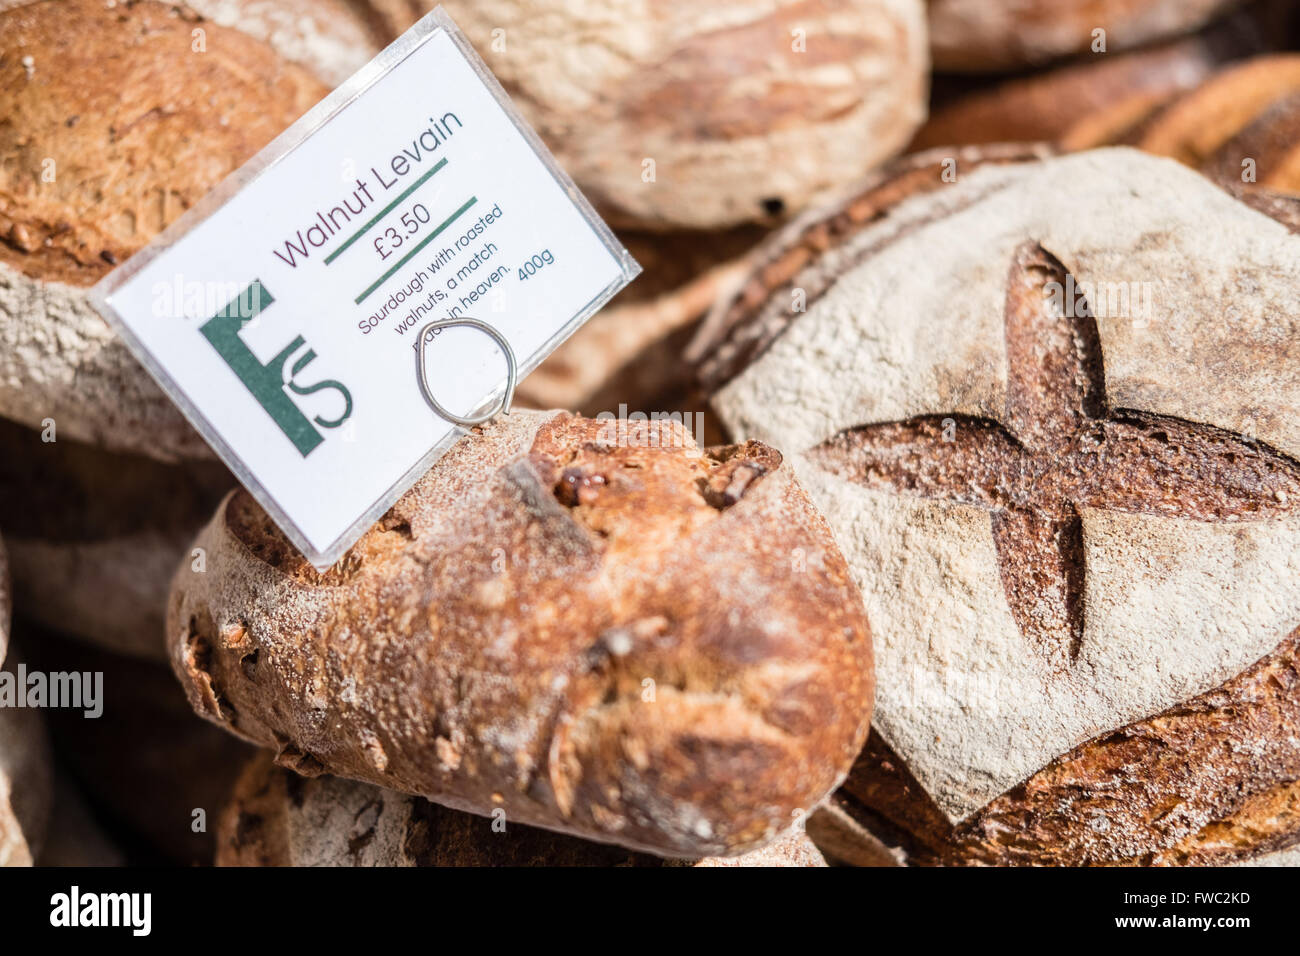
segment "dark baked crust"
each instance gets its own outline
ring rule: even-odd
[[[218,823],[216,864],[222,866],[365,865],[435,867],[650,867],[702,865],[817,866],[826,865],[805,835],[793,832],[771,847],[733,860],[672,860],[518,824],[497,825],[496,821],[383,789],[327,777],[306,779],[274,765],[269,752],[254,757],[241,775]]]
[[[1197,86],[1225,62],[1273,50],[1278,39],[1252,16],[1242,14],[1229,17],[1196,35],[1133,51],[1086,57],[1045,71],[1007,79],[990,88],[979,88],[937,106],[910,146],[911,150],[948,146],[1003,142],[1057,141],[1072,133],[1082,136],[1084,126],[1095,130],[1122,128],[1171,97]],[[1109,140],[1095,133],[1091,142],[1079,143],[1077,149]]]
[[[909,856],[913,863],[949,865],[1224,865],[1300,843],[1300,751],[1293,743],[1300,731],[1300,629],[1272,653],[1221,686],[1152,717],[1095,738],[1057,759],[953,828],[881,738],[873,731],[843,790],[915,838]]]
[[[109,9],[102,0],[47,0],[0,13],[0,188],[0,260],[34,278],[88,286],[130,256],[317,101],[328,89],[301,67],[281,61],[268,46],[199,18],[182,6],[145,0],[120,0]],[[206,53],[190,52],[196,26],[205,31]],[[56,163],[53,182],[41,180],[49,158]]]
[[[207,573],[177,572],[168,623],[174,665],[199,713],[277,751],[279,762],[306,774],[329,771],[481,813],[500,807],[512,819],[673,856],[739,853],[769,840],[836,786],[865,739],[872,693],[870,637],[857,592],[823,522],[772,450],[753,444],[699,456],[680,426],[632,427],[631,441],[617,441],[606,422],[521,411],[462,440],[335,567],[321,576],[302,559],[244,493],[234,495],[198,541],[209,551]]]
[[[1106,52],[1127,49],[1194,30],[1222,11],[1239,4],[1242,0],[928,0],[932,60],[937,70],[972,71],[1010,70],[1089,50],[1095,29],[1106,30]]]

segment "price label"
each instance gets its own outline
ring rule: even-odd
[[[318,569],[330,566],[465,430],[433,409],[469,418],[499,403],[507,382],[506,342],[523,377],[638,273],[639,268],[554,161],[450,19],[438,8],[278,138],[148,247],[100,282],[91,297],[144,365],[301,551]],[[432,321],[474,319],[494,334],[464,326],[420,334]],[[424,398],[417,369],[424,349],[424,378],[432,403]]]

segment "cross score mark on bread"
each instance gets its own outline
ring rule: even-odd
[[[1100,338],[1090,308],[1053,309],[1049,282],[1066,287],[1066,268],[1034,241],[1019,246],[1009,271],[1005,312],[1008,365],[1007,400],[1001,423],[967,415],[931,415],[846,430],[811,451],[809,457],[827,470],[868,486],[988,508],[1006,600],[1019,628],[1053,668],[1068,667],[1077,660],[1083,642],[1085,607],[1082,507],[1214,521],[1267,517],[1290,512],[1300,497],[1300,468],[1270,449],[1215,428],[1163,416],[1122,416],[1107,410]]]
[[[1261,215],[1182,167],[1124,149],[1055,158],[1000,148],[957,153],[958,183],[943,183],[941,155],[920,156],[868,184],[838,207],[791,226],[770,248],[734,301],[718,306],[691,350],[732,439],[755,438],[778,447],[826,515],[855,573],[874,627],[880,676],[875,727],[952,826],[957,825],[1077,746],[1214,690],[1273,652],[1300,623],[1300,518],[1293,508],[1300,450],[1300,330],[1294,311],[1294,265],[1300,243],[1284,223]],[[1068,272],[1084,290],[1119,282],[1150,287],[1154,313],[1141,323],[1119,314],[1068,319],[1048,310],[1043,284]],[[791,308],[796,289],[806,292],[806,313]],[[952,418],[952,443],[942,441],[946,418]]]

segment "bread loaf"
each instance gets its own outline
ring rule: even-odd
[[[825,513],[853,569],[874,626],[880,677],[875,732],[844,790],[916,841],[915,858],[944,863],[1227,863],[1286,847],[1300,839],[1300,372],[1295,233],[1174,162],[1112,148],[1054,158],[975,150],[957,156],[956,182],[944,182],[945,157],[925,153],[772,241],[738,296],[718,308],[691,349],[732,439],[772,442]]]
[[[675,861],[453,810],[420,798],[326,775],[307,780],[275,765],[268,751],[250,761],[221,817],[217,840],[217,866],[620,866],[624,867],[689,866],[826,866],[819,852],[797,827],[764,848],[738,857]]]
[[[816,194],[850,181],[901,150],[924,117],[927,85],[924,15],[919,0],[818,0],[717,6],[680,0],[650,4],[576,5],[566,0],[449,0],[444,5],[579,186],[615,225],[657,228],[713,228],[774,219],[802,208]]]
[[[1078,149],[1112,142],[1132,145],[1152,153],[1177,159],[1229,188],[1251,190],[1258,186],[1300,194],[1300,54],[1260,56],[1218,71],[1193,88],[1134,114],[1125,126],[1109,127],[1081,118],[1064,138],[1064,145]]]
[[[1194,31],[1219,13],[1239,4],[1239,0],[928,0],[928,12],[931,54],[937,70],[964,71],[1010,70],[1092,50],[1097,29],[1105,32],[1105,52],[1130,49],[1154,41]]]
[[[170,466],[142,456],[115,454],[67,439],[45,443],[39,433],[0,419],[0,526],[7,531],[15,593],[26,617],[39,624],[119,652],[166,661],[164,618],[170,579],[182,557],[201,561],[202,555],[191,555],[192,540],[235,479],[217,462],[189,462]]]
[[[329,572],[315,573],[244,492],[228,498],[196,542],[207,554],[206,571],[178,570],[167,617],[172,663],[198,713],[276,752],[278,762],[308,776],[328,771],[480,814],[503,810],[509,820],[665,855],[694,857],[743,853],[771,840],[834,788],[852,762],[868,727],[872,686],[870,635],[860,601],[824,523],[772,450],[756,443],[700,454],[689,434],[674,422],[612,424],[560,414],[517,411],[462,438]]]
[[[1022,75],[960,95],[936,107],[909,147],[914,151],[933,147],[1005,142],[1059,141],[1067,137],[1091,136],[1093,142],[1080,142],[1073,148],[1101,145],[1171,98],[1196,87],[1227,62],[1268,51],[1275,39],[1251,17],[1236,15],[1199,34],[1139,50],[1088,57],[1046,70]]]
[[[0,12],[0,117],[0,156],[0,355],[0,415],[36,428],[53,418],[60,437],[167,460],[212,457],[209,449],[88,303],[86,289],[141,247],[320,98],[327,89],[304,69],[282,61],[265,44],[201,19],[184,8],[146,0],[106,4],[100,0],[49,0]],[[206,52],[192,52],[194,28],[204,29]]]

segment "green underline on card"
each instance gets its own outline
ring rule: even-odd
[[[447,159],[443,158],[405,190],[400,195],[366,223],[355,233],[324,259],[325,265],[329,264],[409,196],[431,177],[447,164]]]
[[[435,238],[478,201],[476,197],[472,197],[461,206],[392,267],[355,299],[355,304],[359,304],[423,249]]]

